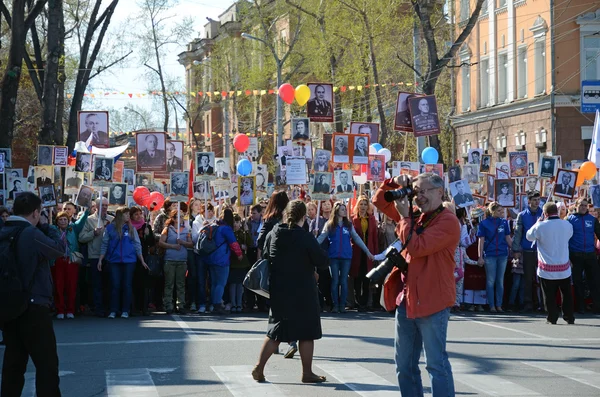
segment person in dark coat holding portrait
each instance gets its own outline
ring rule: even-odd
[[[326,377],[317,375],[312,372],[312,363],[315,340],[322,337],[318,291],[315,275],[315,268],[327,269],[328,259],[326,252],[321,248],[312,234],[303,228],[307,212],[306,206],[300,199],[289,202],[284,214],[284,223],[276,225],[266,238],[263,257],[269,260],[271,314],[269,318],[268,332],[260,353],[259,361],[252,371],[253,378],[259,382],[265,382],[264,369],[268,360],[278,349],[280,343],[298,341],[302,364],[302,383],[320,383],[326,381]]]

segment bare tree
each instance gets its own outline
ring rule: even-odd
[[[11,29],[11,39],[6,70],[2,80],[0,91],[0,147],[10,147],[14,134],[16,106],[22,69],[22,65],[25,52],[25,44],[28,30],[34,23],[38,15],[42,12],[47,0],[39,0],[33,4],[33,0],[13,0],[12,5],[12,15],[2,0],[0,3],[0,9],[8,25]],[[27,15],[25,9],[26,5],[30,6]]]

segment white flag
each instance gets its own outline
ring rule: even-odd
[[[592,135],[592,141],[588,155],[588,160],[595,163],[596,167],[600,168],[600,111],[596,109],[596,113]]]

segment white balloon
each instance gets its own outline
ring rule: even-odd
[[[391,178],[391,176],[389,172],[387,171],[385,171],[385,178],[387,179]]]
[[[384,155],[385,157],[385,161],[386,163],[390,161],[391,159],[391,152],[390,150],[386,148],[383,148],[379,150],[377,154]]]
[[[362,174],[358,176],[353,176],[354,181],[358,184],[365,184],[367,181],[367,175],[363,173],[364,174]]]
[[[375,147],[370,146],[369,149],[369,153],[370,155],[374,155],[378,154],[378,152]]]

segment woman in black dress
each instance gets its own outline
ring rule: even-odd
[[[270,261],[270,292],[271,310],[267,335],[261,350],[258,363],[252,371],[253,378],[260,383],[265,381],[264,368],[271,355],[278,350],[280,343],[299,340],[299,349],[302,365],[302,383],[323,383],[327,378],[312,373],[314,341],[322,337],[318,291],[315,276],[315,268],[327,268],[328,260],[326,252],[322,250],[314,237],[303,228],[307,212],[305,204],[298,199],[288,203],[285,213],[284,222],[276,225],[266,238],[263,257]]]

